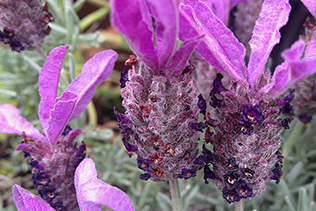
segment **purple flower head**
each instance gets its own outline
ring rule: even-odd
[[[215,131],[210,142],[213,146],[214,161],[212,163],[216,178],[215,179],[216,184],[230,202],[235,200],[234,195],[229,191],[233,191],[232,187],[225,188],[227,183],[224,176],[234,171],[239,177],[247,179],[247,187],[243,187],[249,192],[243,193],[249,200],[265,191],[266,182],[271,180],[271,175],[277,158],[275,154],[280,146],[280,135],[283,129],[288,128],[293,118],[292,106],[290,103],[294,96],[294,91],[290,91],[289,95],[282,99],[279,96],[288,90],[295,82],[316,72],[316,59],[315,55],[316,49],[315,40],[309,42],[302,40],[295,42],[290,49],[285,50],[282,55],[285,61],[277,67],[272,76],[269,69],[265,67],[268,58],[272,49],[280,40],[280,28],[286,24],[291,9],[287,0],[268,0],[264,1],[259,17],[255,24],[249,45],[251,50],[248,65],[245,64],[246,48],[210,9],[207,5],[200,0],[184,0],[180,7],[180,29],[179,36],[180,40],[186,40],[192,37],[205,35],[195,49],[207,62],[223,71],[231,80],[231,84],[226,85],[221,82],[222,76],[216,75],[211,92],[210,104],[213,108],[211,113],[213,121],[213,127]],[[237,163],[236,170],[232,170],[226,162],[233,157]],[[208,131],[204,137],[210,136]],[[227,194],[232,197],[227,198]]]
[[[49,35],[51,29],[48,25],[48,23],[53,21],[54,19],[49,12],[47,2],[44,7],[40,0],[22,0],[18,1],[12,0],[6,0],[0,3],[0,8],[1,12],[0,17],[0,41],[10,45],[11,49],[18,52],[25,50],[31,50],[37,47],[40,47],[44,41],[45,36]]]
[[[181,171],[181,175],[179,175],[179,178],[184,178],[185,180],[191,178],[191,177],[195,177],[196,175],[197,168],[195,167],[194,167],[191,169],[183,168]]]
[[[240,198],[239,194],[235,188],[233,189],[229,189],[226,185],[223,189],[223,198],[225,198],[229,203],[236,202],[240,201]]]
[[[42,124],[43,132],[42,134],[34,127],[27,120],[20,116],[18,109],[8,104],[0,105],[0,132],[17,134],[23,136],[23,142],[15,149],[29,153],[31,158],[30,165],[34,187],[36,188],[41,196],[49,205],[57,210],[79,210],[80,203],[76,199],[76,194],[78,194],[78,188],[76,192],[74,183],[75,171],[86,155],[84,141],[78,148],[75,139],[79,134],[85,132],[80,129],[76,129],[72,130],[67,124],[72,120],[78,117],[83,112],[90,101],[95,91],[96,86],[100,84],[110,75],[116,59],[117,55],[113,50],[105,51],[97,54],[85,64],[80,75],[67,87],[60,97],[57,97],[57,88],[64,57],[69,47],[60,46],[51,51],[45,64],[41,71],[39,78],[39,92],[41,99],[38,110],[38,115]],[[22,201],[16,199],[17,207],[29,205],[18,204]],[[82,172],[85,176],[88,172]],[[98,198],[100,195],[94,194]]]
[[[249,187],[249,185],[243,180],[239,180],[238,184],[236,188],[236,189],[238,193],[240,198],[245,198],[252,197],[253,193],[251,187]]]
[[[246,124],[246,123],[251,124],[255,124],[263,121],[263,117],[260,103],[253,106],[249,103],[244,103],[243,106],[243,113],[241,119],[242,122]]]
[[[122,74],[121,81],[126,84],[122,87],[123,106],[127,109],[124,115],[115,111],[121,129],[121,133],[126,134],[123,141],[128,151],[134,148],[138,157],[152,162],[145,164],[147,168],[140,167],[144,172],[140,178],[144,180],[150,179],[154,181],[167,181],[171,179],[178,179],[178,175],[183,175],[186,171],[194,169],[197,165],[192,162],[197,158],[198,148],[197,140],[203,125],[197,124],[199,116],[197,85],[192,75],[194,68],[188,61],[192,52],[203,36],[199,36],[185,40],[177,50],[177,43],[179,28],[179,0],[162,0],[158,1],[146,0],[131,1],[127,0],[111,0],[111,19],[113,24],[123,35],[136,55],[129,58],[125,64],[132,68]]]

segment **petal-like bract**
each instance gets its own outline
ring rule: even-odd
[[[15,185],[13,188],[13,193],[14,199],[16,206],[19,211],[53,211],[55,210],[51,207],[42,199],[33,194],[19,186],[20,185]]]
[[[48,124],[48,120],[50,116],[50,113],[54,106],[57,94],[57,90],[60,74],[60,73],[65,55],[69,47],[67,46],[61,46],[52,50],[49,55],[40,73],[39,80],[39,92],[41,99],[38,110],[38,115],[42,125],[45,135],[47,130]]]
[[[34,138],[38,138],[42,140],[46,140],[45,139],[35,127],[29,122],[24,118],[20,116],[19,110],[13,106],[9,104],[2,104],[4,105],[0,105],[0,132],[5,133],[9,133],[21,135],[23,131],[29,136]]]
[[[91,210],[96,211],[101,210],[100,207],[101,204],[106,206],[112,210],[117,211],[133,211],[134,209],[131,202],[126,194],[117,188],[110,185],[104,182],[97,178],[97,174],[93,160],[89,158],[84,159],[76,169],[75,178],[75,183],[77,198],[81,211],[89,211]]]
[[[252,38],[249,43],[251,48],[251,54],[248,66],[248,73],[250,85],[253,90],[257,81],[259,76],[263,70],[267,60],[273,48],[280,40],[280,36],[279,29],[287,23],[289,14],[291,7],[287,1],[273,0],[266,0],[263,5],[259,18],[256,23],[254,29]]]

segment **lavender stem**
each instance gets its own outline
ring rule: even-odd
[[[169,180],[169,183],[171,195],[173,207],[173,211],[182,211],[182,205],[180,191],[179,186],[178,179],[174,180]]]
[[[36,47],[35,50],[38,55],[45,61],[47,60],[47,54],[43,51],[41,47]]]
[[[234,211],[244,211],[244,201],[242,199],[238,202],[235,202],[234,204],[235,208]]]

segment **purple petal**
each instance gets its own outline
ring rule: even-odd
[[[305,57],[315,58],[316,56],[316,40],[312,40],[312,42],[311,40],[305,51]]]
[[[73,141],[76,137],[82,133],[84,133],[86,132],[80,129],[76,129],[71,131],[70,130],[69,135],[68,133],[66,140],[67,138],[67,142],[69,142],[69,143]]]
[[[36,150],[38,149],[34,146],[30,144],[25,144],[21,143],[23,144],[19,144],[16,149],[16,150],[21,151],[25,151],[30,153],[38,151]]]
[[[176,77],[180,75],[187,64],[188,62],[188,60],[191,54],[194,50],[195,48],[200,42],[204,36],[203,34],[202,36],[201,36],[188,40],[181,44],[180,48],[179,49],[175,54],[172,59],[171,63],[168,69],[173,70],[173,76]]]
[[[127,195],[123,192],[117,188],[109,185],[97,178],[97,174],[93,160],[89,158],[85,158],[79,165],[76,170],[75,175],[75,183],[77,198],[81,211],[88,211],[92,210],[94,211],[101,210],[100,207],[101,204],[106,206],[111,209],[117,211],[133,211],[134,209]]]
[[[29,122],[24,118],[20,116],[19,110],[13,106],[9,104],[3,104],[1,105],[0,106],[0,132],[5,133],[22,135],[23,130],[26,134],[26,135],[31,137],[40,139],[41,140],[46,141],[45,137]]]
[[[263,3],[261,12],[257,21],[255,25],[252,38],[249,43],[251,48],[251,54],[248,66],[248,73],[250,86],[253,88],[258,81],[259,76],[263,70],[270,53],[274,46],[278,43],[280,39],[280,35],[279,31],[281,27],[287,23],[288,19],[289,13],[291,9],[290,5],[288,4],[286,0],[267,0]]]
[[[266,93],[270,95],[268,96],[271,98],[278,96],[293,85],[294,83],[303,78],[315,73],[316,71],[316,57],[310,57],[310,56],[300,59],[303,53],[304,48],[305,44],[303,41],[298,41],[292,45],[291,49],[284,51],[282,55],[286,61],[277,67],[270,83],[258,91],[257,96],[262,93]]]
[[[301,0],[303,3],[308,9],[312,15],[316,18],[316,4],[315,0]]]
[[[186,40],[196,36],[205,34],[205,37],[195,50],[201,54],[208,62],[214,66],[219,68],[232,77],[232,80],[248,86],[248,84],[245,79],[246,73],[247,73],[245,63],[244,65],[245,48],[237,39],[233,34],[210,10],[207,5],[198,1],[187,1],[185,2],[191,6],[183,5],[181,6],[180,15],[180,32],[179,36],[181,40]],[[193,13],[192,7],[194,11]]]
[[[13,193],[14,199],[16,206],[19,211],[54,211],[54,209],[47,204],[44,200],[31,193],[18,185],[15,185],[13,188]]]
[[[147,6],[143,0],[132,1],[128,0],[110,0],[111,8],[111,15],[112,25],[114,26],[122,33],[136,55],[144,62],[150,67],[159,67],[158,52],[154,47],[153,34],[153,29],[152,20],[148,10]]]
[[[81,73],[66,89],[63,94],[63,95],[68,92],[78,96],[78,100],[77,101],[71,117],[70,116],[69,122],[74,119],[80,116],[80,114],[84,111],[91,100],[95,92],[96,87],[109,77],[113,70],[114,64],[117,59],[117,53],[112,50],[108,50],[99,53],[85,63]]]
[[[56,101],[55,105],[52,111],[51,112],[46,135],[49,140],[53,144],[62,133],[66,125],[70,122],[69,120],[75,108],[76,103],[78,100],[78,96],[72,93],[68,92],[64,92],[61,97],[57,98]]]
[[[50,116],[50,111],[53,109],[56,96],[57,96],[57,91],[60,74],[61,69],[63,64],[63,60],[67,51],[69,47],[67,46],[61,46],[53,49],[50,53],[40,73],[39,80],[39,92],[41,99],[38,110],[38,115],[40,120],[42,124],[43,130],[45,134],[48,126],[48,120]]]
[[[199,1],[203,2],[209,6],[209,7],[216,16],[226,25],[228,25],[229,16],[230,14],[230,10],[234,7],[239,3],[241,2],[245,2],[248,0],[201,0]]]
[[[159,68],[163,68],[176,50],[177,40],[179,28],[179,4],[173,0],[148,0],[147,4],[152,15],[154,19],[156,27],[156,46],[158,51],[159,63]]]

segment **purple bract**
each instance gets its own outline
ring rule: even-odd
[[[23,136],[23,142],[18,146],[16,150],[24,151],[25,155],[31,157],[29,164],[33,175],[32,178],[34,186],[38,191],[41,196],[47,203],[31,194],[20,187],[16,186],[13,191],[16,204],[19,210],[27,210],[38,205],[42,206],[39,210],[50,210],[53,208],[56,210],[86,210],[87,203],[91,206],[99,208],[94,210],[100,210],[100,203],[103,204],[117,207],[117,204],[123,199],[109,199],[109,203],[103,199],[115,194],[125,195],[113,187],[110,191],[106,191],[110,186],[96,179],[96,173],[94,167],[91,167],[91,159],[84,161],[86,150],[83,141],[78,149],[75,139],[79,134],[85,132],[80,129],[72,130],[67,124],[72,120],[77,118],[83,112],[90,101],[95,91],[96,86],[100,84],[111,74],[117,55],[114,51],[109,50],[97,54],[91,59],[85,63],[81,73],[65,90],[60,97],[57,97],[57,89],[64,58],[69,47],[60,46],[51,51],[40,73],[39,80],[39,92],[41,99],[38,110],[38,115],[42,125],[43,133],[41,133],[19,114],[19,110],[11,105],[7,104],[0,105],[0,132],[17,134]],[[120,209],[123,210],[133,210],[132,206],[127,196],[123,198],[129,205],[129,209]],[[84,182],[79,178],[86,178],[88,175],[92,175],[88,182]],[[81,162],[84,165],[90,164],[89,168],[80,167]],[[74,182],[76,167],[77,169],[76,176],[79,180]],[[89,197],[84,193],[89,192]],[[92,201],[91,196],[95,197]]]
[[[222,76],[218,73],[213,83],[213,88],[210,92],[209,104],[213,109],[207,108],[206,113],[201,98],[199,107],[205,115],[205,123],[212,122],[213,132],[207,127],[205,135],[205,141],[213,145],[213,159],[206,163],[205,168],[207,175],[211,163],[215,174],[214,179],[219,189],[223,191],[223,197],[229,202],[238,201],[242,198],[251,199],[264,191],[267,181],[273,179],[278,183],[282,174],[281,165],[279,160],[280,134],[284,128],[288,129],[293,118],[293,108],[290,104],[294,96],[294,89],[283,99],[279,97],[297,81],[316,72],[316,46],[314,41],[308,42],[301,40],[294,43],[291,48],[284,51],[282,55],[285,61],[277,67],[272,77],[269,69],[265,67],[268,58],[272,49],[280,40],[280,28],[286,24],[291,9],[287,0],[268,0],[264,1],[259,17],[254,27],[252,37],[249,43],[251,51],[248,66],[245,62],[246,48],[210,9],[208,5],[199,0],[183,0],[180,11],[180,31],[179,36],[182,41],[190,38],[205,35],[197,46],[196,51],[204,57],[207,62],[223,71],[231,80],[230,84],[222,84]]]

